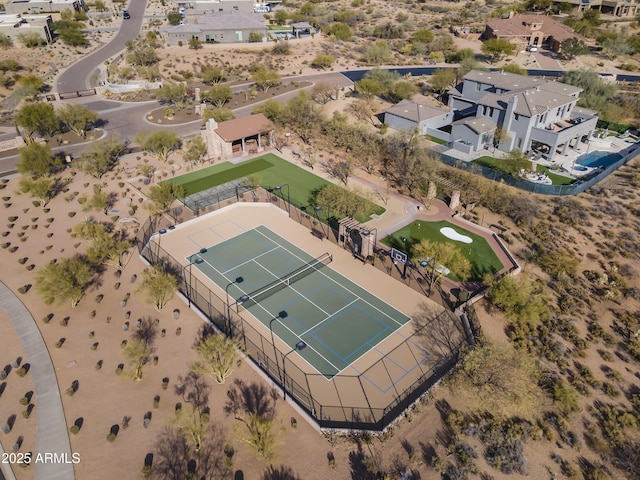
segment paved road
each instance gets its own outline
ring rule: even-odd
[[[15,328],[25,353],[26,360],[31,366],[30,371],[35,387],[35,401],[37,413],[36,448],[33,457],[40,453],[52,453],[63,454],[71,461],[71,449],[68,431],[54,367],[46,345],[32,315],[18,298],[4,283],[0,282],[0,307],[7,313]],[[35,480],[75,480],[73,463],[37,463],[32,466]]]
[[[131,1],[128,9],[131,15],[131,19],[127,20],[123,20],[119,32],[112,41],[93,53],[76,62],[58,77],[56,84],[56,91],[60,93],[79,91],[91,88],[90,81],[90,77],[103,62],[118,53],[125,48],[125,43],[130,40],[134,40],[138,35],[142,24],[146,5],[146,0]]]

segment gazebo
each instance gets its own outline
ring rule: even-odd
[[[298,37],[301,35],[309,35],[315,33],[315,29],[312,25],[307,22],[298,22],[291,25],[293,34],[294,37]]]
[[[227,158],[257,153],[262,151],[271,144],[271,136],[274,126],[263,114],[256,114],[248,117],[235,119],[219,123],[212,119],[207,120],[204,134],[209,156]]]

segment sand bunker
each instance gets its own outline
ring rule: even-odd
[[[460,234],[452,228],[448,227],[444,227],[440,229],[440,233],[451,240],[458,241],[469,244],[473,242],[472,238],[468,236]]]

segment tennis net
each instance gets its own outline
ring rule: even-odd
[[[278,292],[305,277],[321,269],[332,261],[332,255],[327,252],[293,271],[248,294],[248,299],[242,303],[245,308],[247,308],[254,304],[262,301],[266,298]]]

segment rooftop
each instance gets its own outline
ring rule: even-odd
[[[274,126],[263,114],[256,114],[248,117],[239,118],[219,123],[215,131],[225,142],[230,142],[273,130]]]
[[[425,105],[409,100],[402,100],[401,102],[385,110],[385,113],[389,113],[399,117],[414,121],[419,123],[420,121],[436,117],[450,112],[452,110],[447,107],[436,107]]]
[[[455,122],[454,121],[454,125],[465,125],[476,133],[481,134],[494,131],[498,126],[490,120],[484,117],[473,116],[461,119]]]
[[[486,23],[496,36],[511,37],[529,37],[533,31],[539,31],[543,33],[545,37],[551,37],[560,42],[568,38],[577,38],[586,41],[587,39],[567,26],[546,15],[516,15],[511,18],[492,20]],[[536,25],[535,29],[532,25]]]
[[[489,72],[473,70],[463,76],[464,80],[468,80],[495,86],[497,88],[507,91],[519,91],[536,87],[548,81],[535,77],[531,77],[505,72]]]

